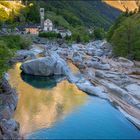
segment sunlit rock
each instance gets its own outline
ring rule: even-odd
[[[131,85],[127,85],[125,88],[130,94],[139,96],[140,98],[140,86],[136,84],[129,84]]]
[[[119,56],[118,61],[122,66],[126,67],[130,67],[134,66],[134,63],[131,61],[125,58],[121,57],[120,58]]]

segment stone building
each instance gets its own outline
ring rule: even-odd
[[[68,37],[72,35],[71,31],[62,27],[59,27],[55,29],[54,28],[54,32],[59,33],[62,37],[63,38],[67,36],[68,36]]]
[[[44,31],[47,31],[48,32],[53,30],[53,24],[51,20],[50,19],[46,19],[44,22]]]
[[[36,26],[29,26],[25,28],[25,33],[33,34],[34,35],[38,35],[39,33],[39,28]]]

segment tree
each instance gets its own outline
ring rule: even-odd
[[[6,21],[7,20],[9,16],[6,11],[2,8],[0,8],[0,20],[2,21]]]
[[[62,37],[60,33],[58,33],[57,38],[63,39],[62,38]]]
[[[96,39],[103,39],[105,37],[105,33],[103,29],[101,28],[96,28],[94,31],[95,40]]]
[[[25,18],[29,21],[36,23],[36,22],[39,23],[40,21],[39,8],[39,6],[35,0],[33,3],[29,3],[29,4],[25,10],[27,11],[26,15],[27,17]]]
[[[76,39],[76,42],[79,43],[81,42],[81,39],[79,34]]]
[[[138,13],[126,18],[120,22],[119,26],[114,26],[117,28],[113,28],[112,36],[110,36],[110,41],[114,47],[113,48],[113,52],[115,54],[113,55],[126,57],[130,59],[140,60],[140,31],[140,27],[139,23],[140,17],[139,13]]]
[[[122,14],[117,18],[115,22],[110,28],[107,34],[107,36],[106,36],[108,41],[110,41],[110,40],[114,33],[114,31],[120,27],[122,22],[126,19],[126,17],[124,13]]]
[[[125,9],[125,16],[129,16],[129,11],[128,7],[126,8]]]

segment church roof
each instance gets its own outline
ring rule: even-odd
[[[51,22],[51,23],[53,22],[49,19],[47,19],[43,22]]]

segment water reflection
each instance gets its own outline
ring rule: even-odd
[[[13,68],[9,70],[9,82],[10,82],[12,86],[16,87],[17,91],[19,94],[19,99],[17,108],[15,113],[14,116],[15,119],[20,122],[21,130],[20,128],[21,134],[26,134],[38,129],[42,128],[46,128],[50,127],[57,121],[64,118],[66,114],[70,113],[75,107],[77,107],[85,102],[87,97],[86,94],[81,91],[79,91],[75,85],[69,83],[65,80],[61,81],[60,83],[56,84],[57,79],[53,80],[41,77],[37,77],[29,76],[21,74],[21,77],[20,74],[21,72],[19,68],[21,63],[17,63]]]
[[[68,61],[67,62],[67,63],[69,67],[73,73],[73,74],[77,74],[79,71],[79,70],[70,60]]]
[[[30,75],[23,73],[21,73],[21,77],[23,81],[27,83],[36,88],[45,89],[43,88],[48,89],[55,87],[57,84],[59,82],[64,79],[64,77],[56,76],[46,77],[36,76]]]
[[[19,70],[20,63],[17,63],[14,68],[9,70],[9,81],[12,86],[16,87],[17,91],[19,94],[19,100],[17,108],[14,117],[20,124],[21,128],[20,130],[21,134],[26,135],[28,139],[32,138],[37,139],[41,138],[47,139],[45,138],[52,139],[68,139],[66,138],[73,139],[106,139],[136,139],[140,138],[140,134],[138,130],[117,110],[112,107],[107,101],[97,98],[93,97],[89,97],[84,93],[78,90],[75,85],[71,84],[64,80],[56,84],[57,80],[51,81],[51,79],[46,79],[35,77],[24,75],[20,76],[21,71]],[[43,85],[41,89],[41,84]]]

